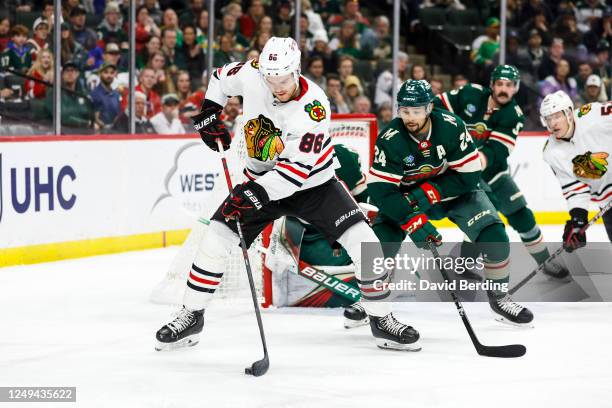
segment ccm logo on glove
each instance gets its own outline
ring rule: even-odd
[[[401,228],[411,234],[413,233],[420,228],[428,221],[427,217],[423,214],[421,214],[416,216],[411,219],[405,224],[401,226]]]

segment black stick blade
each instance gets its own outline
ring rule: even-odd
[[[518,344],[513,345],[495,346],[490,346],[478,345],[477,350],[478,354],[483,356],[505,358],[513,358],[522,357],[526,352],[526,346]]]
[[[249,367],[245,368],[245,374],[250,375],[257,377],[264,375],[268,371],[269,367],[269,361],[268,356],[264,356],[264,358],[253,363],[251,367]]]

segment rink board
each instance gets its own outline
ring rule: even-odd
[[[204,146],[196,135],[110,135],[106,136],[58,136],[0,137],[0,266],[39,262],[130,250],[159,247],[181,243],[195,218],[201,214],[211,214],[227,193],[219,156]],[[567,219],[567,210],[558,183],[547,164],[540,158],[545,139],[542,134],[529,133],[519,139],[511,160],[511,171],[540,224],[560,224]],[[441,227],[452,226],[447,220],[436,224]]]

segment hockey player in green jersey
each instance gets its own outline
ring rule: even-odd
[[[423,80],[407,80],[400,89],[397,98],[399,116],[380,132],[375,147],[374,160],[368,176],[368,193],[372,202],[380,209],[373,228],[382,243],[397,243],[397,249],[407,234],[417,246],[424,247],[427,241],[441,244],[441,236],[429,220],[447,217],[455,224],[480,248],[487,246],[485,260],[485,278],[494,283],[507,283],[509,279],[509,242],[504,226],[493,205],[478,185],[481,177],[481,166],[478,151],[463,121],[453,113],[433,108],[434,97],[430,84]],[[498,320],[517,325],[528,325],[534,318],[530,310],[514,302],[505,291],[488,291],[490,305]]]
[[[524,124],[524,114],[513,98],[520,85],[520,74],[513,65],[498,65],[491,74],[490,88],[485,88],[477,84],[468,84],[456,90],[440,94],[434,101],[434,106],[454,113],[464,121],[478,151],[482,169],[482,177],[480,184],[497,210],[506,217],[510,226],[517,231],[526,248],[538,265],[543,263],[549,258],[550,254],[543,240],[543,236],[532,211],[528,208],[526,200],[510,174],[507,160],[515,145],[518,135]],[[568,274],[567,268],[557,260],[551,260],[544,267],[544,272],[555,278],[565,278]],[[465,240],[461,249],[462,256],[474,256],[475,246]]]

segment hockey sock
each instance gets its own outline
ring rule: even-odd
[[[220,284],[225,270],[225,265],[231,248],[238,245],[238,237],[226,226],[216,221],[212,221],[206,234],[200,243],[198,250],[189,274],[183,300],[183,305],[190,310],[200,310],[205,308],[212,298]]]
[[[484,258],[485,279],[496,284],[509,284],[510,262],[509,261],[510,250],[509,241],[504,228],[503,224],[497,223],[489,226],[482,230],[476,241],[478,251],[483,254]],[[493,290],[492,292],[499,294],[505,293],[500,290]]]
[[[474,243],[470,241],[468,237],[464,235],[464,238],[460,248],[460,256],[463,258],[470,258],[474,259],[478,256],[477,249],[477,245]]]
[[[372,273],[369,273],[367,278],[363,277],[361,271],[361,250],[362,242],[368,242],[379,243],[378,239],[373,231],[365,221],[353,225],[346,230],[337,240],[345,249],[349,255],[355,268],[355,276],[361,290],[362,300],[362,304],[368,315],[380,317],[385,316],[391,312],[391,308],[389,303],[383,300],[389,296],[389,291],[388,287],[381,285],[389,280],[388,271],[376,276]],[[379,256],[383,258],[382,247],[380,247],[380,252]]]
[[[526,207],[523,208],[507,217],[509,223],[519,234],[527,250],[539,265],[551,256],[543,240],[543,236],[540,229],[537,225],[532,211]]]

